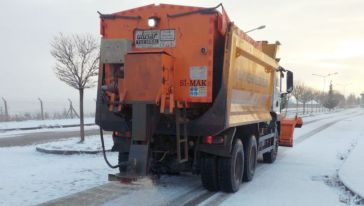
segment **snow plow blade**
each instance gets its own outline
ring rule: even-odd
[[[279,145],[282,146],[293,147],[293,140],[294,128],[301,128],[303,124],[302,118],[300,117],[296,117],[292,119],[290,118],[285,118],[281,120],[280,125],[280,132]]]

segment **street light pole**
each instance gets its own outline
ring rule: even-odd
[[[252,31],[264,29],[266,26],[264,25],[262,25],[253,29],[251,29],[245,32],[246,33],[252,32]]]
[[[331,76],[336,75],[339,73],[337,72],[333,72],[335,73],[330,73],[326,75],[314,74],[311,75],[317,76],[323,78],[323,94],[325,94],[326,79],[326,78]],[[322,108],[321,106],[322,110],[323,110],[323,106],[321,103]]]

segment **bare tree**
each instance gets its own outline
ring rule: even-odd
[[[302,91],[301,102],[302,100],[303,106],[303,114],[305,114],[306,110],[306,106],[307,102],[311,101],[313,98],[313,90],[311,88],[304,86],[304,87]]]
[[[74,35],[66,36],[60,33],[57,37],[56,35],[51,43],[51,55],[55,58],[56,62],[54,69],[56,76],[63,82],[79,91],[79,96],[80,132],[81,142],[83,142],[85,137],[84,130],[84,113],[83,108],[84,90],[96,86],[96,81],[93,77],[98,76],[99,50],[99,45],[97,40],[89,34],[81,35]]]
[[[357,101],[357,96],[356,98],[355,94],[350,94],[347,99],[346,102],[346,106],[350,107],[354,107],[352,106],[356,105]]]
[[[305,90],[305,86],[303,82],[297,82],[295,85],[293,90],[291,94],[295,97],[296,101],[296,113],[298,110],[298,105],[300,101],[302,101],[303,94]]]
[[[313,101],[314,99],[316,103],[315,108],[316,106],[316,114],[318,111],[319,107],[321,104],[321,100],[320,95],[321,97],[321,92],[318,90],[314,90],[313,93]]]

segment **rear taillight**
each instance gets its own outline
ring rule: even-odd
[[[130,138],[131,136],[131,132],[130,131],[122,132],[114,131],[113,134],[114,137],[123,137]]]
[[[204,143],[207,144],[223,144],[224,142],[224,136],[214,136],[208,135],[210,136],[206,136],[204,139]]]
[[[211,136],[207,136],[205,142],[207,144],[212,144],[213,142],[213,137]]]

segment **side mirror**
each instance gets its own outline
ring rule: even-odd
[[[286,81],[287,81],[286,83],[287,93],[291,93],[293,90],[293,73],[291,71],[287,70]]]

